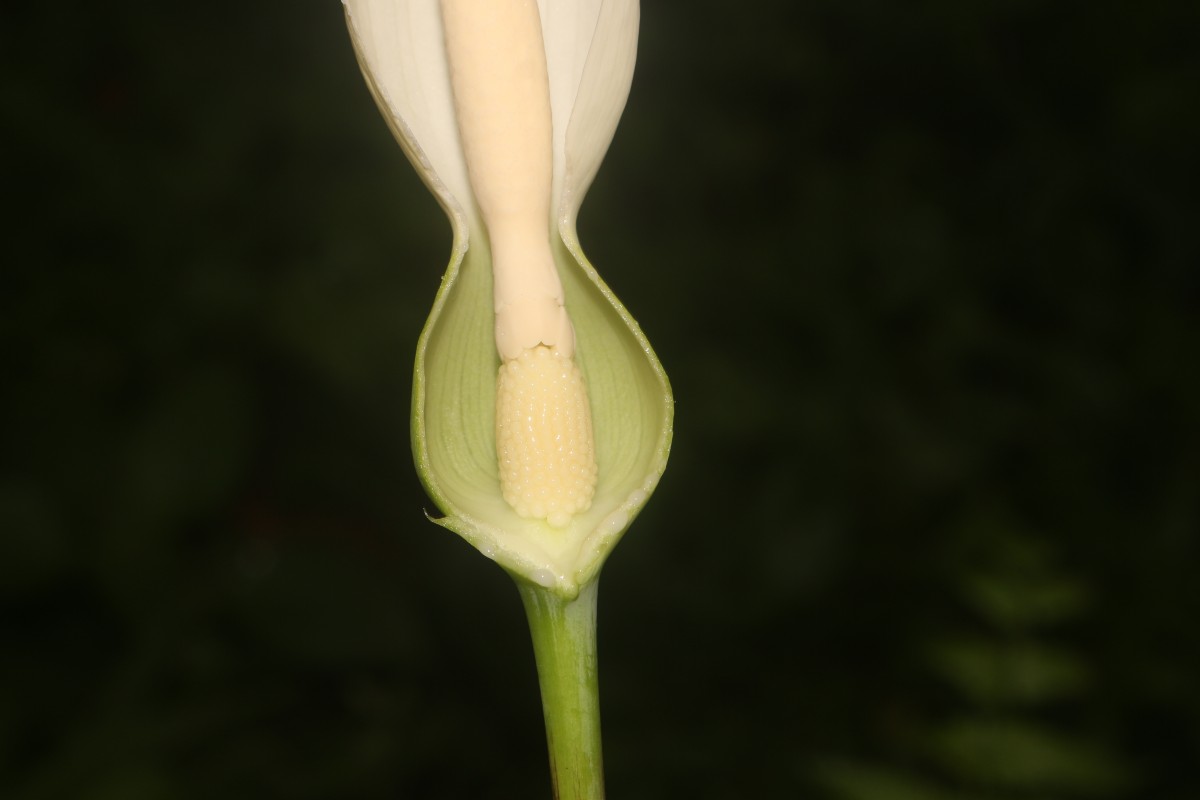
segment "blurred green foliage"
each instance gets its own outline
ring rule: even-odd
[[[600,639],[609,791],[613,798],[829,797],[850,800],[1185,799],[1200,795],[1200,596],[1194,577],[1200,514],[1198,151],[1196,4],[749,2],[646,0],[637,76],[626,117],[580,221],[591,258],[645,328],[672,377],[678,402],[676,448],[661,488],[606,570]],[[406,442],[411,353],[449,251],[449,228],[392,141],[358,75],[337,2],[26,4],[6,9],[0,31],[0,178],[6,193],[4,287],[0,297],[5,419],[0,481],[0,797],[16,799],[548,797],[535,674],[519,603],[506,576],[460,541],[429,524]]]

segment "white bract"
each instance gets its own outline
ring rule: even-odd
[[[638,21],[636,0],[344,0],[353,41],[367,82],[400,144],[451,220],[454,236],[451,260],[418,346],[414,382],[412,434],[415,460],[425,486],[446,517],[437,519],[516,575],[569,597],[597,576],[603,560],[645,502],[665,466],[671,436],[672,400],[665,374],[638,326],[584,257],[577,241],[576,214],[616,129],[632,80]]]

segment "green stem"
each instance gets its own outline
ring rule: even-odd
[[[546,588],[519,580],[518,585],[528,618],[534,647],[548,741],[551,774],[556,800],[604,800],[604,787],[601,745],[596,648],[596,617],[597,581],[585,586],[574,600],[566,600]]]

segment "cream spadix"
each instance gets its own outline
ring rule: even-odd
[[[515,359],[525,351],[544,344],[567,358],[574,355],[574,334],[564,304],[563,290],[550,247],[551,223],[550,206],[552,171],[551,116],[546,59],[538,10],[535,0],[441,0],[447,55],[460,135],[470,181],[491,244],[496,346],[503,360]]]
[[[437,0],[344,0],[353,41],[365,78],[401,146],[450,217],[455,237],[450,262],[418,346],[414,375],[412,441],[418,472],[444,517],[434,520],[459,534],[517,576],[571,598],[598,575],[602,562],[656,487],[669,451],[673,405],[666,377],[641,329],[583,256],[575,229],[578,210],[614,133],[629,90],[635,56],[638,21],[638,0],[507,0],[448,0],[444,10]],[[562,379],[552,370],[539,375],[556,392],[559,384],[586,387],[583,399],[590,406],[595,482],[590,505],[570,513],[547,512],[548,519],[521,516],[502,470],[497,428],[505,416],[497,372],[525,361],[537,368],[568,366]],[[492,61],[494,70],[513,69],[516,82],[538,83],[538,70],[516,56],[536,52],[537,27],[529,24],[534,6],[540,21],[544,90],[514,99],[500,80],[463,81],[468,71]],[[508,180],[490,184],[475,163],[503,153],[511,136],[530,139],[515,155],[532,166],[508,172]],[[471,117],[497,105],[522,109],[498,122],[513,132],[476,137]],[[492,26],[485,39],[457,57],[458,24]],[[495,15],[510,14],[515,35],[500,37]],[[521,252],[530,266],[511,271],[503,265]],[[554,400],[546,409],[577,409],[575,400]],[[584,431],[584,411],[566,429]],[[549,135],[549,193],[543,155]]]
[[[503,363],[497,379],[496,430],[499,477],[503,497],[522,517],[544,519],[556,528],[566,527],[573,515],[590,507],[596,481],[590,412],[583,377],[573,361],[574,337],[550,243],[553,222],[549,212],[552,174],[551,116],[546,59],[538,8],[534,0],[441,0],[447,55],[461,141],[470,181],[491,244],[496,346]]]

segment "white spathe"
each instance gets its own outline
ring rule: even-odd
[[[397,139],[452,221],[454,243],[449,265],[418,345],[414,372],[412,442],[417,469],[430,495],[445,516],[433,521],[454,531],[520,579],[543,585],[568,599],[597,578],[602,563],[651,495],[665,467],[671,439],[673,402],[667,377],[640,328],[584,256],[575,233],[578,210],[610,143],[629,92],[635,57],[639,12],[637,0],[539,0],[551,102],[553,169],[548,228],[552,250],[576,336],[575,360],[586,380],[594,427],[597,482],[591,506],[558,529],[543,520],[522,518],[502,496],[496,460],[496,372],[499,364],[493,332],[492,257],[462,152],[438,0],[344,0],[351,34],[364,75]]]
[[[465,249],[470,236],[481,230],[459,137],[438,0],[344,0],[352,36],[367,80],[411,160],[453,220],[457,247]],[[551,208],[560,232],[569,243],[575,241],[574,227],[579,208],[610,144],[629,93],[635,63],[639,16],[638,0],[539,0],[550,88],[554,157]]]

